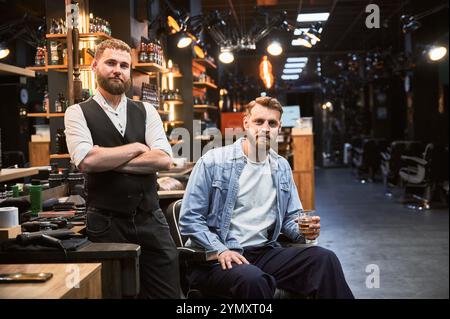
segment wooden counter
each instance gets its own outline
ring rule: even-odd
[[[293,177],[297,187],[299,196],[303,206],[303,209],[308,210],[315,210],[314,197],[314,157],[314,143],[312,134],[296,135],[292,134],[293,161]]]
[[[0,182],[5,182],[7,181],[16,179],[30,176],[35,175],[39,173],[39,169],[36,167],[32,167],[30,168],[23,168],[1,169],[0,174]]]
[[[39,283],[0,283],[0,299],[94,299],[98,299],[102,298],[101,287],[101,263],[79,263],[77,264],[8,264],[0,265],[0,273],[15,273],[19,272],[32,273],[44,272],[53,274],[52,278],[45,282]]]

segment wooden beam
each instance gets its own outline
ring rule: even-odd
[[[7,64],[1,63],[0,64],[0,74],[3,75],[3,74],[8,75],[17,75],[31,77],[35,77],[35,71]]]

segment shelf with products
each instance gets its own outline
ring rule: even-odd
[[[196,81],[192,83],[194,84],[192,85],[202,87],[206,87],[214,89],[217,89],[218,87],[217,85],[211,82],[206,82]]]
[[[50,159],[70,159],[70,154],[50,154]]]
[[[199,111],[212,110],[216,110],[220,109],[216,106],[212,105],[201,104],[196,105],[192,106],[194,107],[194,111]]]
[[[182,105],[184,102],[181,100],[163,100],[163,104],[168,103],[166,104]]]
[[[28,112],[27,117],[44,117],[48,118],[53,117],[64,117],[64,113],[29,113]]]
[[[79,36],[80,41],[82,41],[105,40],[113,38],[111,36],[103,32],[97,32],[93,33],[80,33]],[[67,38],[67,34],[46,34],[46,38],[48,39],[55,40],[66,40]]]
[[[204,66],[210,67],[214,69],[217,69],[217,67],[215,63],[208,58],[203,59],[199,59],[197,58],[193,60],[195,61],[195,62],[203,65]]]

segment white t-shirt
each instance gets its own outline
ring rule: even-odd
[[[268,235],[269,229],[273,228],[276,221],[276,211],[277,207],[276,194],[276,189],[272,178],[269,158],[262,162],[252,162],[247,157],[247,163],[243,170],[239,180],[239,190],[232,216],[230,226],[230,235],[238,240],[242,247],[263,245],[269,240]]]
[[[68,148],[72,160],[77,167],[93,147],[93,142],[92,137],[82,110],[78,103],[69,107],[66,111],[64,116],[66,140]],[[145,101],[144,105],[146,112],[146,120],[145,139],[147,146],[153,149],[159,149],[164,151],[170,156],[172,156],[172,151],[166,137],[161,119],[158,113],[154,107]],[[101,94],[97,91],[93,98],[101,107],[122,136],[124,136],[127,123],[127,99],[124,93],[119,104],[115,110],[109,105]]]

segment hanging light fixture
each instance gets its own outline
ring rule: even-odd
[[[228,64],[233,62],[234,60],[234,55],[231,49],[229,48],[221,48],[219,56],[219,60],[223,63]]]
[[[10,52],[10,51],[7,46],[5,42],[1,42],[3,43],[0,43],[0,59],[2,59],[8,56]]]
[[[259,73],[260,77],[263,82],[265,87],[269,89],[273,86],[274,82],[274,78],[272,72],[272,65],[269,60],[267,56],[263,56],[259,66]]]
[[[272,41],[268,46],[267,48],[267,52],[272,55],[275,56],[276,56],[280,55],[283,51],[283,49],[280,43],[276,41]]]

